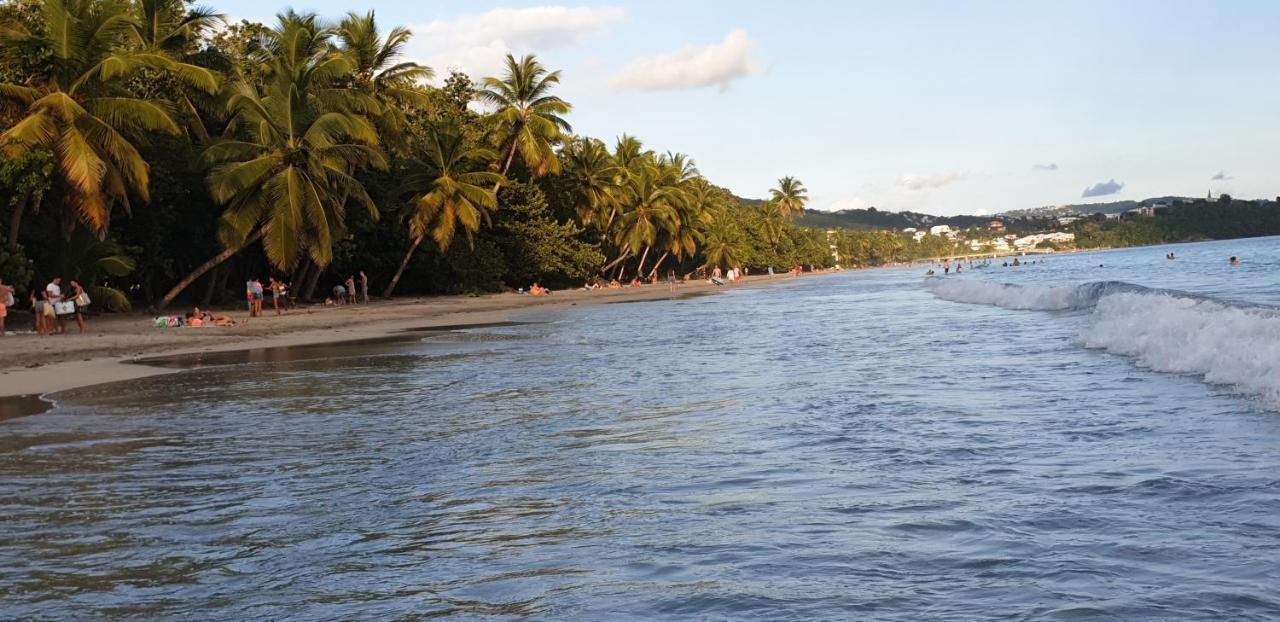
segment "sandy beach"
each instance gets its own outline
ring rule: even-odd
[[[11,314],[12,323],[26,330],[6,336],[0,358],[0,396],[39,395],[104,383],[171,373],[178,370],[135,363],[140,358],[344,342],[389,336],[410,329],[484,324],[507,321],[512,314],[528,310],[664,299],[713,293],[730,289],[784,282],[794,277],[758,275],[744,278],[738,285],[719,287],[704,281],[691,281],[671,291],[665,283],[640,287],[591,291],[565,290],[543,298],[509,293],[476,296],[451,296],[376,300],[368,305],[329,307],[320,305],[303,306],[276,317],[267,300],[264,316],[244,322],[248,314],[242,309],[223,311],[241,323],[235,327],[156,328],[152,316],[133,314],[89,318],[86,333],[78,335],[73,321],[68,323],[68,334],[42,337],[29,332],[23,312]]]

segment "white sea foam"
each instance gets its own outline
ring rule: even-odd
[[[949,301],[973,304],[987,304],[1015,310],[1066,310],[1074,307],[1074,287],[1023,286],[973,280],[952,279],[931,281],[929,286],[935,296]]]
[[[1133,357],[1139,365],[1163,372],[1194,374],[1211,383],[1234,386],[1239,391],[1260,396],[1273,405],[1280,405],[1280,313],[1270,309],[1231,306],[1210,300],[1154,294],[1119,293],[1107,296],[1097,302],[1092,324],[1080,334],[1081,342],[1087,347]]]
[[[993,305],[1015,310],[1060,310],[1093,308],[1091,322],[1078,336],[1082,346],[1134,358],[1137,364],[1157,371],[1197,375],[1212,384],[1230,385],[1240,392],[1259,396],[1273,407],[1280,407],[1280,310],[1261,307],[1244,307],[1176,292],[1159,291],[1119,282],[1090,283],[1074,287],[1021,286],[956,279],[930,285],[936,297],[958,302]]]

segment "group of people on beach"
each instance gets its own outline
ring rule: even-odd
[[[266,291],[271,292],[275,315],[279,316],[293,306],[293,299],[288,296],[289,285],[274,276],[269,277],[268,282],[265,287],[259,279],[253,278],[246,282],[246,296],[250,318],[262,316]],[[368,277],[363,270],[355,274],[349,275],[343,282],[335,285],[332,290],[332,295],[323,302],[327,306],[369,304]]]
[[[85,332],[85,312],[91,303],[91,299],[81,284],[74,279],[69,282],[69,287],[64,291],[61,278],[53,278],[41,292],[31,292],[29,299],[31,304],[35,332],[42,336],[66,333],[66,321],[74,318],[80,334]],[[16,306],[15,287],[0,281],[0,336],[8,335],[6,325],[9,311]]]
[[[364,271],[359,271],[357,281],[357,275],[349,275],[344,282],[333,286],[332,296],[326,300],[324,304],[334,306],[364,304],[369,304],[368,285],[368,278]]]

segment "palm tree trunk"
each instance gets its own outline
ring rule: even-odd
[[[175,285],[155,307],[156,311],[164,310],[179,295],[196,280],[210,270],[214,268],[262,237],[267,229],[267,225],[260,228],[238,247],[230,248],[224,250],[198,267]]]
[[[416,250],[423,240],[425,236],[418,236],[413,241],[397,270],[382,295],[383,298],[390,298],[402,275]]]
[[[644,251],[640,260],[636,273],[637,277],[643,276],[643,268],[648,254],[651,249],[651,246],[647,246]]]
[[[630,255],[630,250],[627,246],[617,258],[600,268],[600,273],[606,273],[621,262],[628,258]]]
[[[516,138],[513,136],[511,148],[510,149],[504,165],[501,171],[501,175],[505,178],[513,162],[516,151]],[[493,190],[495,197],[501,185],[501,181],[495,183]]]
[[[307,301],[312,301],[314,298],[315,290],[317,286],[319,278],[324,272],[324,268],[316,264],[313,271],[309,275],[304,294],[303,299]]]
[[[212,301],[215,292],[217,288],[221,266],[218,266],[209,274],[205,292],[201,300],[201,306],[208,307]]]
[[[17,203],[14,205],[10,220],[10,229],[8,243],[8,249],[11,253],[17,251],[20,227],[26,206],[30,197],[29,193],[23,193],[18,199]]]
[[[309,259],[306,261],[300,262],[298,267],[293,272],[288,282],[290,289],[292,289],[294,283],[302,283],[313,263]]]
[[[663,262],[669,255],[671,251],[666,251],[668,252],[664,252],[657,262],[653,267],[650,273],[651,276],[656,274]]]

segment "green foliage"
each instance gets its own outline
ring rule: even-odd
[[[506,268],[502,280],[513,287],[526,287],[535,280],[551,287],[578,284],[587,279],[605,259],[596,244],[585,242],[580,239],[583,229],[572,222],[558,222],[552,216],[544,194],[537,186],[526,183],[518,183],[503,189],[500,197],[503,207],[495,221],[492,240],[504,252]]]
[[[553,287],[576,285],[598,274],[690,273],[709,266],[784,270],[794,266],[866,266],[967,252],[950,239],[929,235],[918,241],[895,230],[944,223],[956,228],[986,227],[985,216],[940,217],[866,209],[827,213],[806,210],[810,191],[796,177],[781,177],[766,200],[742,200],[704,178],[689,155],[654,150],[626,133],[609,141],[573,135],[565,117],[573,107],[555,94],[562,75],[531,56],[508,57],[502,75],[477,78],[453,71],[437,87],[427,83],[432,71],[401,58],[413,34],[401,27],[382,28],[371,13],[353,12],[332,21],[286,10],[274,27],[244,21],[217,29],[217,14],[183,0],[3,0],[0,7],[0,208],[9,225],[0,257],[0,277],[20,287],[55,276],[80,279],[102,308],[126,309],[130,300],[167,301],[193,283],[216,296],[217,284],[276,273],[313,271],[326,286],[364,270],[377,289],[402,275],[400,291],[411,294],[492,291],[538,281]],[[1160,210],[1154,218],[1083,219],[1072,227],[1080,247],[1118,246],[1280,233],[1280,207],[1222,198]],[[1055,226],[1045,218],[1002,218],[1010,233],[1030,233]]]
[[[13,285],[20,295],[29,290],[29,286],[34,276],[34,264],[25,254],[22,248],[18,247],[15,251],[0,250],[0,279],[6,284]]]
[[[1280,202],[1272,201],[1255,202],[1219,198],[1212,202],[1201,200],[1157,209],[1154,216],[1126,216],[1118,219],[1088,218],[1073,223],[1072,230],[1076,235],[1076,245],[1080,248],[1106,248],[1151,245],[1178,242],[1276,235],[1280,234]]]

